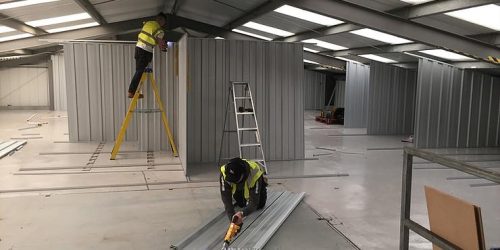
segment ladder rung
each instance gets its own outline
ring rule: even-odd
[[[240,115],[252,115],[255,113],[253,112],[238,112],[235,114]]]
[[[248,82],[234,81],[230,83],[233,83],[231,84],[243,85],[247,85],[248,83]]]
[[[238,100],[243,99],[251,99],[251,97],[236,97],[234,98]]]
[[[242,131],[257,131],[257,128],[240,128],[237,130]]]
[[[252,147],[261,146],[261,144],[259,143],[251,143],[249,144],[241,144],[240,147]]]
[[[161,110],[159,109],[137,109],[132,112],[139,113],[154,113],[161,112]]]
[[[264,160],[262,159],[250,159],[251,161],[260,162],[264,162]]]

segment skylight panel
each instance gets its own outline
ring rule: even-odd
[[[294,17],[300,19],[319,24],[326,26],[330,26],[337,25],[343,23],[343,21],[328,17],[323,15],[308,11],[298,8],[287,5],[284,5],[274,10],[275,11],[279,13]]]
[[[305,59],[302,60],[306,63],[315,64],[319,65],[319,63],[317,62]]]
[[[268,33],[273,34],[280,36],[290,36],[295,34],[284,30],[283,30],[269,26],[253,22],[248,22],[243,25],[243,26]]]
[[[69,26],[57,28],[47,30],[47,32],[51,33],[55,33],[60,32],[72,30],[85,28],[97,26],[100,25],[96,22],[92,22],[90,23],[81,24],[79,25]]]
[[[385,33],[377,31],[372,29],[371,29],[366,28],[357,30],[349,32],[351,33],[365,37],[376,40],[391,44],[399,44],[410,43],[414,41],[409,40],[399,37]]]
[[[15,31],[15,29],[5,26],[0,26],[0,33],[4,33],[8,32]]]
[[[25,23],[33,27],[37,27],[50,25],[62,23],[74,21],[87,19],[91,18],[89,14],[85,12],[81,13],[63,16],[44,19],[43,19],[27,22]]]
[[[273,39],[268,37],[263,36],[253,33],[237,29],[233,29],[232,31],[242,34],[250,36],[264,40],[270,41]]]
[[[331,50],[344,50],[349,48],[345,47],[331,43],[330,43],[315,39],[308,39],[303,41],[305,43],[310,43],[315,45],[321,47]]]
[[[447,15],[472,23],[492,29],[500,32],[500,5],[490,4],[489,5],[485,5],[456,11],[445,13]]]
[[[318,53],[320,51],[315,50],[305,47],[303,47],[303,50],[314,53]]]
[[[420,4],[433,1],[434,0],[401,0],[401,1],[415,5],[418,4]]]
[[[363,55],[359,55],[359,56],[367,58],[372,60],[381,62],[386,63],[396,63],[397,61],[376,55],[370,54],[365,54]]]
[[[24,34],[20,34],[11,36],[4,37],[0,37],[0,42],[2,42],[7,41],[20,39],[30,37],[34,35],[27,33]]]
[[[427,50],[419,51],[419,52],[434,56],[449,60],[454,61],[463,61],[474,60],[474,59],[452,52],[440,49],[435,49],[431,50]]]
[[[59,1],[60,0],[25,0],[23,1],[19,1],[11,2],[0,4],[0,10],[12,9],[15,8],[27,6],[44,3]]]

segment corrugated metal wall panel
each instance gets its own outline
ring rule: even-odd
[[[66,88],[65,70],[64,63],[64,57],[63,53],[59,53],[51,56],[52,68],[53,79],[54,87],[53,91],[54,93],[54,110],[59,111],[67,111]]]
[[[13,68],[0,68],[0,106],[4,107],[8,106],[17,107],[24,107],[28,106],[33,107],[49,107],[50,100],[49,97],[49,75],[47,67],[17,67]]]
[[[308,70],[304,70],[304,86],[305,90],[304,92],[305,98],[304,96],[305,108],[307,110],[314,110],[323,109],[325,105],[325,93],[326,75],[318,72]]]
[[[344,126],[347,128],[366,128],[367,124],[368,100],[370,68],[369,66],[352,62],[347,62],[345,101],[345,117]]]
[[[212,162],[217,162],[220,147],[230,81],[248,81],[250,85],[254,99],[263,145],[267,159],[277,160],[296,159],[304,157],[303,121],[304,99],[302,49],[302,45],[298,44],[276,43],[249,41],[231,41],[208,39],[193,39],[188,39],[189,68],[188,75],[188,158],[189,163]],[[230,157],[238,154],[236,134],[226,134],[222,149],[222,157]],[[228,114],[229,129],[235,129],[234,115]]]
[[[64,45],[64,57],[66,74],[70,141],[114,141],[124,118],[130,102],[126,95],[131,78],[135,70],[135,64],[134,55],[135,45],[131,44],[81,43],[70,43]],[[175,137],[177,131],[175,111],[177,107],[177,76],[173,75],[175,58],[175,51],[173,47],[168,54],[155,52],[153,67],[155,77],[169,122],[170,127]],[[126,140],[133,141],[139,141],[139,150],[147,151],[170,150],[161,119],[160,113],[135,113],[127,130]],[[146,98],[139,101],[137,109],[152,109],[156,107],[154,96],[148,82],[142,91]]]
[[[452,66],[425,59],[420,59],[417,86],[417,102],[415,129],[415,143],[417,147],[424,148],[449,147],[482,147],[499,146],[500,104],[500,78],[487,75],[476,71],[459,69]]]
[[[174,77],[178,79],[177,90],[177,104],[176,114],[174,117],[177,129],[175,134],[178,139],[177,142],[179,154],[179,157],[185,173],[187,176],[187,132],[188,126],[187,122],[188,118],[187,113],[187,95],[189,79],[188,68],[188,52],[187,36],[185,35],[179,40],[178,45],[176,49],[177,53],[176,53],[175,57],[179,57],[178,58],[176,67],[175,62],[172,63],[174,67],[173,70],[176,74]]]
[[[414,105],[416,89],[417,71],[400,68],[383,63],[371,62],[370,67],[369,104],[368,109],[367,134],[413,134]]]
[[[334,97],[333,106],[341,108],[344,108],[345,106],[345,100],[346,82],[344,81],[336,81],[335,89],[335,93]]]

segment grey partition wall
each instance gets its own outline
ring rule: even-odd
[[[305,110],[315,110],[322,109],[325,105],[325,93],[326,75],[322,73],[309,70],[304,70],[304,90],[305,88],[304,94]]]
[[[135,70],[134,52],[135,44],[103,43],[66,43],[64,47],[64,57],[66,74],[67,100],[69,124],[69,136],[71,141],[114,141],[127,111],[130,100],[126,96],[131,77]],[[159,113],[134,113],[134,117],[131,121],[127,131],[126,140],[139,141],[139,150],[170,150],[161,121]],[[159,51],[155,51],[153,67],[157,84],[160,90],[171,128],[175,136],[177,130],[175,110],[177,100],[176,77],[173,73],[174,59],[174,53],[160,54]],[[139,101],[138,109],[154,109],[153,103],[152,92],[147,88],[143,90],[145,98]]]
[[[344,81],[336,81],[334,98],[333,105],[333,106],[341,108],[344,108],[345,106],[345,102],[346,82]]]
[[[226,103],[231,81],[248,81],[252,91],[263,145],[267,160],[277,160],[300,159],[304,157],[304,113],[303,58],[302,44],[296,43],[202,39],[190,38],[188,42],[188,59],[189,63],[187,95],[188,99],[188,163],[217,162],[222,136]],[[238,149],[235,132],[230,136],[226,136],[223,145],[223,157],[233,157],[238,155]],[[230,129],[234,129],[234,113],[227,118],[231,123]]]
[[[367,134],[413,134],[414,115],[417,74],[416,70],[405,69],[400,67],[396,67],[388,64],[373,62],[370,65],[369,102],[368,109]]]
[[[415,143],[417,147],[424,148],[449,147],[482,147],[499,146],[500,120],[500,78],[487,75],[476,71],[459,69],[455,67],[426,59],[420,59],[417,86],[415,133]]]
[[[368,100],[370,66],[352,62],[347,62],[345,97],[345,109],[344,126],[347,128],[366,128],[367,124]]]

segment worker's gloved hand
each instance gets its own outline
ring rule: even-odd
[[[240,210],[240,212],[235,213],[232,218],[232,222],[238,225],[241,225],[243,222],[243,214]]]
[[[166,52],[167,50],[167,42],[166,44],[165,40],[160,40],[159,44],[158,44],[161,51]]]

